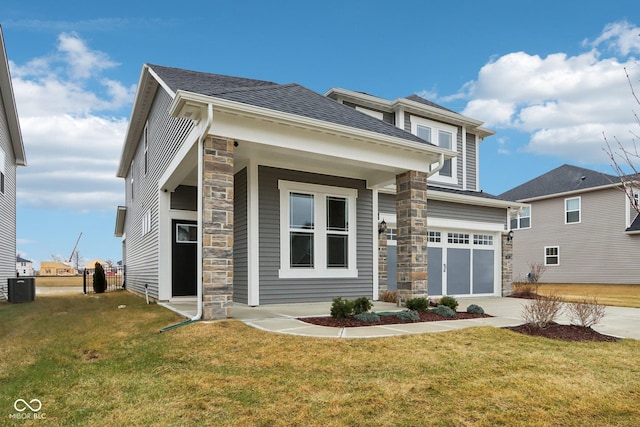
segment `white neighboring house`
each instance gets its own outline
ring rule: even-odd
[[[19,276],[34,276],[33,261],[25,259],[17,255],[16,260],[16,271]]]
[[[7,290],[7,279],[15,277],[16,273],[15,265],[16,257],[16,170],[17,166],[26,166],[25,153],[17,113],[2,31],[0,26],[0,237],[0,290]]]

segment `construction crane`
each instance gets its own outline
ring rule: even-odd
[[[78,244],[83,233],[81,231],[80,234],[77,239],[74,247],[69,258],[68,262],[71,263],[72,261],[73,256],[76,251]]]

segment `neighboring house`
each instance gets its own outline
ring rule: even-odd
[[[500,295],[505,280],[501,262],[510,258],[510,245],[506,239],[507,208],[519,205],[479,192],[477,151],[481,139],[494,133],[481,127],[482,123],[438,106],[416,96],[391,101],[334,88],[324,96],[296,84],[282,84],[144,64],[117,173],[125,181],[126,205],[117,208],[115,235],[122,237],[124,263],[127,268],[127,288],[163,301],[196,300],[199,318],[227,318],[234,302],[250,305],[328,301],[338,296],[377,298],[380,290],[395,287],[402,297],[448,294],[467,295]],[[388,240],[378,230],[387,223],[398,259],[388,268],[395,271],[387,284],[385,262],[378,264]],[[427,257],[430,278],[427,286]]]
[[[78,271],[69,264],[57,261],[41,261],[39,275],[42,276],[68,276],[77,275]]]
[[[95,264],[98,263],[102,265],[104,267],[102,268],[109,266],[109,263],[100,259],[93,259],[85,264],[84,268],[87,269],[93,269],[95,268]]]
[[[33,265],[33,261],[25,259],[17,255],[16,260],[16,271],[19,276],[33,276],[34,274]]]
[[[16,170],[17,166],[26,166],[26,159],[16,107],[2,30],[0,26],[0,237],[0,291],[7,289],[7,279],[16,277]]]
[[[500,197],[511,198],[529,205],[518,211],[513,211],[510,228],[514,230],[513,249],[514,255],[513,266],[514,280],[525,280],[533,263],[543,264],[547,268],[539,281],[548,283],[640,284],[640,266],[634,258],[640,249],[640,237],[639,216],[622,190],[619,177],[566,164],[503,193]]]

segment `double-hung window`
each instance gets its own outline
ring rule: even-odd
[[[357,190],[287,181],[279,180],[280,198],[280,267],[279,276],[283,278],[328,277],[357,277],[356,260],[356,208]]]
[[[424,140],[430,143],[449,150],[456,151],[456,146],[458,129],[456,127],[442,123],[429,120],[418,117],[411,117],[412,127],[412,133]],[[443,167],[433,176],[433,180],[449,183],[457,184],[456,158],[445,160]]]
[[[581,223],[581,197],[575,197],[573,198],[569,198],[565,199],[565,224],[576,223]]]
[[[559,246],[549,246],[551,247],[546,247],[544,248],[545,252],[545,261],[544,265],[547,266],[552,266],[559,265]]]
[[[522,208],[511,213],[510,224],[510,230],[522,229],[531,227],[531,206],[527,206]]]

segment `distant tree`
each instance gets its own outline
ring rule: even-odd
[[[603,135],[606,145],[604,149],[621,184],[620,188],[625,194],[633,209],[640,214],[640,203],[636,196],[640,188],[640,148],[638,144],[640,137],[638,131],[640,128],[640,119],[635,110],[632,110],[638,129],[629,131],[632,139],[630,144],[624,145],[618,138],[614,136],[615,144],[611,144],[605,133]],[[635,92],[633,83],[626,68],[624,69],[631,93],[636,104],[640,106],[640,100]]]
[[[72,265],[76,270],[80,270],[84,264],[85,260],[81,253],[80,252],[76,250],[73,255],[72,258]]]
[[[95,269],[93,277],[93,288],[95,293],[104,293],[106,290],[106,278],[104,270],[102,266],[99,262],[95,262]]]
[[[54,254],[53,253],[50,257],[51,261],[58,262],[66,262],[66,260],[63,256]]]

